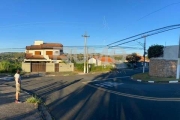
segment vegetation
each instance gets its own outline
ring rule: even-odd
[[[15,53],[17,52],[11,53],[12,52],[8,52],[4,53],[0,53],[0,72],[3,73],[15,73],[17,69],[20,69],[21,71],[21,62],[23,61],[24,57],[24,53],[17,53],[19,52]]]
[[[137,62],[142,58],[135,53],[133,53],[131,54],[126,56],[126,60],[130,63],[135,63]]]
[[[99,66],[91,65],[90,70],[90,72],[103,72],[110,71],[114,68],[110,65],[104,66]]]
[[[31,96],[31,97],[26,99],[26,102],[29,103],[33,103],[38,104],[42,103],[42,100],[36,96]]]
[[[18,62],[22,62],[24,60],[25,54],[26,53],[20,52],[3,52],[5,53],[0,53],[0,61],[4,61],[2,60],[13,62],[14,61]]]
[[[141,74],[136,74],[132,76],[134,80],[135,79],[139,79],[143,81],[155,81],[159,82],[164,81],[176,80],[176,78],[170,77],[166,78],[162,77],[153,77],[148,75],[150,74],[146,73],[139,73]]]
[[[161,57],[163,54],[163,50],[164,46],[162,45],[153,45],[149,47],[148,52],[148,58],[159,57]]]
[[[90,68],[89,67],[89,72],[99,72],[110,71],[113,67],[111,65],[103,66],[96,66],[93,64],[89,64]],[[77,63],[73,66],[75,67],[75,71],[78,71],[83,72],[84,70],[84,63],[78,63],[77,65]]]

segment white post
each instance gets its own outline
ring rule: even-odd
[[[177,68],[176,79],[179,79],[179,75],[180,69],[179,71],[180,67],[180,36],[179,39],[179,44],[178,55]]]
[[[177,70],[176,79],[179,79],[179,74],[180,62],[180,58],[178,58],[177,65]]]

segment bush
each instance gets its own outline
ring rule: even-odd
[[[79,64],[75,63],[74,66],[77,71],[84,71],[84,63],[77,63]]]
[[[12,62],[6,61],[1,61],[0,64],[0,72],[3,73],[15,73],[17,69],[22,70],[21,67],[21,63],[19,62],[14,62],[10,61]]]
[[[34,103],[38,104],[42,103],[42,100],[40,99],[36,96],[31,96],[31,97],[26,99],[26,102],[29,103]]]

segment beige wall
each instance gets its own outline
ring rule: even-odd
[[[22,63],[22,70],[25,72],[31,72],[31,67],[30,63]]]
[[[149,74],[150,76],[165,77],[174,77],[176,76],[177,60],[173,60],[157,59],[150,59],[149,68]]]
[[[53,63],[46,63],[46,72],[55,72],[55,64]]]
[[[64,63],[60,63],[59,66],[59,72],[67,72],[74,71],[74,64],[72,63],[66,63],[68,64]]]
[[[64,63],[59,63],[59,72],[69,72],[74,71],[74,64],[72,63],[66,63],[68,64]],[[55,63],[46,63],[46,72],[55,72]],[[22,70],[25,72],[31,72],[31,64],[29,63],[24,63],[23,61],[22,66]]]

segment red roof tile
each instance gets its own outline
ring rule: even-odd
[[[29,53],[28,52],[25,56],[26,59],[46,59],[41,55],[33,55]]]
[[[49,58],[53,60],[54,59],[60,60],[68,58],[64,55],[57,55],[59,56],[55,55],[49,55]]]
[[[59,43],[43,43],[45,44],[37,45],[26,46],[26,49],[29,50],[42,49],[53,49],[55,47],[61,47],[59,48],[63,47],[63,45]]]
[[[109,57],[101,57],[99,60],[102,62],[114,63],[115,62],[114,59],[113,59]]]

